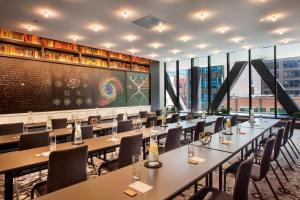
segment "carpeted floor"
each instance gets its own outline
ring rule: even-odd
[[[291,171],[281,156],[280,157],[280,161],[290,181],[291,182],[287,182],[275,164],[274,162],[273,165],[277,170],[276,170],[288,192],[285,194],[279,189],[280,187],[278,182],[271,170],[268,174],[270,181],[278,196],[280,200],[300,200],[300,159],[295,161],[298,163],[292,165],[295,170]],[[39,173],[35,173],[20,177],[18,177],[17,182],[18,184],[14,184],[14,191],[16,191],[17,185],[18,185],[19,196],[16,192],[13,194],[16,200],[18,195],[20,200],[25,200],[30,199],[30,192],[33,185],[41,181],[46,179],[46,175],[47,171],[46,170],[42,172],[42,178],[40,179]],[[266,182],[262,181],[257,184],[265,200],[275,199],[270,190]],[[184,199],[188,199],[193,194],[194,188],[192,187],[191,189],[187,190],[181,195],[176,198],[177,200]],[[231,193],[233,189],[234,183],[234,176],[227,176],[227,192]],[[249,200],[259,199],[259,198],[252,184],[250,182],[249,195]],[[4,185],[4,179],[3,175],[0,175],[0,199],[3,199]],[[88,175],[89,179],[95,178],[97,176],[93,167],[88,165]],[[295,133],[294,140],[296,144],[300,150],[300,130],[296,130]],[[215,172],[214,179],[214,186],[217,187],[218,181],[218,177],[217,172]],[[99,167],[101,164],[101,160],[97,159],[93,159]],[[204,184],[202,180],[199,185]],[[233,162],[234,158],[230,161]],[[296,156],[293,153],[292,156]]]

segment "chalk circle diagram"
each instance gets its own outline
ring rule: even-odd
[[[65,82],[67,86],[68,87],[72,89],[74,89],[78,87],[79,87],[80,83],[80,76],[76,73],[71,73],[73,72],[69,73],[65,76]]]
[[[106,106],[111,103],[115,101],[118,95],[119,94],[123,93],[123,87],[121,81],[111,73],[108,73],[105,77],[101,76],[103,77],[99,80],[98,87],[99,96],[98,103],[100,107]]]

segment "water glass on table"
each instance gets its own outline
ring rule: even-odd
[[[239,134],[240,134],[241,128],[241,122],[239,121],[237,121],[236,128],[236,133]]]
[[[132,156],[132,178],[135,180],[139,180],[140,178],[141,164],[142,158],[141,160],[141,156],[140,154],[136,154]]]
[[[49,135],[50,143],[50,151],[55,151],[56,149],[56,136],[52,131]]]

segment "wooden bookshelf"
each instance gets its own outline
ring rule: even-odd
[[[24,33],[20,33],[1,28],[0,29],[0,55],[5,56],[30,59],[42,61],[46,61],[86,66],[106,68],[129,71],[141,72],[146,73],[150,73],[150,67],[151,61],[148,59],[129,55],[86,46],[40,37]]]

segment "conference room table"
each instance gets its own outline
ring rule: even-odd
[[[47,167],[48,161],[48,156],[41,156],[44,154],[49,153],[49,146],[45,147],[37,148],[21,151],[16,151],[0,154],[0,174],[4,174],[5,178],[5,199],[12,199],[13,195],[13,178],[22,175],[26,173],[30,173],[44,169]],[[135,130],[127,132],[119,133],[117,135],[118,140],[116,141],[112,140],[112,135],[108,135],[84,140],[84,145],[88,145],[88,153],[92,154],[105,151],[111,149],[113,149],[119,146],[121,138],[135,134],[143,134],[143,151],[145,157],[145,142],[147,142],[152,134],[162,135],[166,135],[169,129],[180,126],[184,129],[189,129],[195,127],[199,119],[196,120],[186,121],[180,121],[178,125],[178,123],[168,124],[168,127],[161,127],[159,126],[155,127],[155,132],[150,128],[144,128],[140,130]],[[73,145],[72,142],[67,142],[65,143],[57,144],[56,147],[57,150],[71,148],[76,148],[77,145]],[[211,116],[206,118],[206,124],[210,124],[214,122],[217,118]]]

